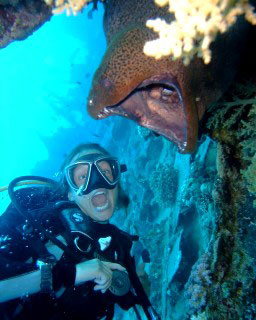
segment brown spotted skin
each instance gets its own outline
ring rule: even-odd
[[[92,87],[95,89],[90,98],[94,100],[97,106],[95,110],[89,107],[89,113],[96,114],[101,109],[102,105],[112,105],[123,99],[128,93],[138,86],[138,78],[141,83],[147,77],[155,74],[155,70],[159,64],[155,59],[145,56],[143,52],[144,43],[148,40],[157,38],[156,34],[150,31],[145,25],[148,17],[153,18],[167,15],[167,11],[156,6],[153,0],[132,1],[117,0],[113,1],[106,1],[105,5],[104,28],[108,43],[108,49],[104,57],[100,67],[95,74]],[[168,59],[163,59],[161,66],[161,70],[167,71],[165,64]],[[144,67],[149,65],[153,67],[149,69]],[[106,89],[100,94],[98,90]],[[107,90],[108,92],[107,96],[103,97]],[[105,103],[101,100],[104,99]]]
[[[235,53],[241,51],[242,44],[241,39],[234,43],[233,36],[225,35],[213,49],[214,58],[209,65],[204,65],[200,59],[194,59],[188,67],[184,66],[181,60],[172,61],[169,56],[158,60],[147,56],[143,52],[143,48],[146,41],[157,38],[157,35],[144,25],[149,18],[159,17],[172,19],[167,13],[166,8],[160,8],[155,5],[153,0],[107,0],[105,4],[104,28],[107,38],[108,47],[100,66],[94,76],[88,100],[88,111],[91,116],[97,119],[100,112],[106,107],[115,105],[120,103],[146,80],[152,78],[165,75],[180,87],[182,95],[188,135],[188,145],[184,153],[194,151],[196,146],[198,127],[198,122],[202,117],[209,103],[219,98],[230,82],[234,75],[239,55],[230,55],[230,42],[233,46],[231,52]],[[220,51],[219,55],[214,53]]]
[[[146,28],[133,28],[122,33],[112,42],[107,51],[99,68],[96,72],[94,78],[90,97],[94,102],[94,106],[89,108],[89,112],[92,116],[96,117],[100,110],[105,106],[115,105],[126,97],[146,79],[158,74],[168,73],[172,77],[177,80],[182,87],[184,82],[190,82],[194,87],[194,95],[197,96],[201,90],[196,84],[203,77],[207,79],[209,85],[213,80],[210,74],[201,74],[196,72],[195,65],[199,65],[201,68],[208,69],[199,61],[194,62],[189,67],[185,67],[181,60],[173,61],[168,57],[159,60],[146,56],[143,52],[143,47],[146,40],[156,36]]]
[[[113,36],[117,35],[120,32],[122,32],[127,29],[127,26],[136,25],[145,25],[147,20],[153,18],[161,17],[168,21],[170,18],[166,8],[160,8],[155,5],[154,1],[150,0],[134,1],[122,1],[118,0],[116,1],[105,1],[104,29],[107,38],[108,44],[113,40]]]

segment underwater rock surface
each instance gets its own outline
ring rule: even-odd
[[[51,8],[42,0],[39,1],[35,0],[25,1],[27,0],[0,0],[0,48],[3,48],[13,41],[16,40],[22,40],[31,34],[45,22],[50,19],[51,15]]]
[[[164,139],[150,134],[146,139],[138,133],[138,127],[131,126],[130,141],[125,152],[119,152],[128,167],[128,173],[122,177],[122,185],[129,196],[131,201],[127,217],[123,211],[116,215],[116,224],[126,228],[129,232],[138,234],[143,247],[149,250],[151,261],[145,268],[148,274],[150,283],[150,298],[154,306],[161,315],[162,319],[185,319],[205,306],[209,288],[211,284],[210,266],[204,261],[200,262],[208,250],[214,227],[214,218],[213,201],[211,193],[216,175],[216,144],[208,138],[202,143],[196,157],[181,155]],[[119,126],[115,126],[112,135],[112,142],[115,141],[115,132]],[[158,184],[158,177],[161,177],[162,189]],[[130,315],[119,319],[132,319]],[[202,275],[197,276],[199,268]],[[207,280],[203,281],[204,273]],[[122,120],[120,126],[125,126]],[[194,279],[196,275],[200,280]],[[130,163],[131,159],[135,160]]]
[[[147,285],[152,303],[164,319],[176,320],[187,319],[255,319],[256,315],[256,256],[254,243],[256,236],[255,174],[254,167],[256,147],[255,143],[256,86],[248,83],[233,87],[225,98],[230,102],[218,101],[223,106],[211,114],[206,121],[208,132],[216,141],[202,135],[197,153],[193,155],[180,155],[168,141],[152,134],[149,130],[143,129],[126,120],[118,119],[108,129],[112,132],[106,136],[107,146],[128,166],[128,172],[122,176],[122,186],[129,196],[131,201],[127,214],[122,210],[116,215],[115,222],[128,231],[139,235],[142,246],[149,250],[151,262],[144,265],[151,283]],[[131,310],[127,315],[117,317],[117,319],[137,319]],[[140,256],[140,251],[135,249],[135,255]],[[161,187],[158,180],[161,176]]]

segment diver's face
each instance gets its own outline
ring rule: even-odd
[[[73,190],[69,192],[68,196],[71,201],[74,201],[85,214],[94,220],[100,222],[107,222],[112,216],[114,212],[115,207],[118,194],[118,185],[113,189],[100,188],[93,190],[88,194],[84,195],[79,195]],[[75,176],[74,178],[79,186],[83,184],[84,177],[86,176],[85,168],[78,166],[75,172],[74,171]],[[90,154],[99,153],[96,149],[91,151],[85,151],[80,153],[73,158],[71,163],[75,161],[82,156]],[[102,164],[105,166],[104,170],[111,172],[110,168],[107,162]]]

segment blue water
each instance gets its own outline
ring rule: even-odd
[[[99,10],[94,12],[92,20],[87,17],[88,10],[77,16],[68,17],[64,14],[54,16],[32,35],[23,41],[16,41],[0,51],[0,100],[1,112],[0,125],[1,165],[0,186],[8,184],[16,176],[32,174],[52,176],[56,173],[65,154],[78,143],[82,141],[96,141],[95,130],[101,124],[89,118],[86,112],[86,99],[93,74],[98,65],[105,50],[105,38],[103,34],[102,22],[103,8],[99,5]]]

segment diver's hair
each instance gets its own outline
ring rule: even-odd
[[[80,144],[71,150],[69,154],[66,157],[61,166],[59,176],[59,182],[55,191],[55,193],[59,194],[62,198],[66,198],[70,188],[66,180],[65,173],[65,167],[71,163],[75,156],[82,152],[87,151],[95,151],[100,153],[104,155],[111,155],[107,150],[98,144],[94,143],[86,143],[88,144],[82,143],[84,144]],[[121,208],[122,207],[127,208],[129,204],[129,197],[125,194],[120,185],[120,183],[118,183],[119,191],[119,193],[117,201],[117,208]]]
[[[64,171],[65,167],[70,164],[73,158],[78,154],[84,151],[97,151],[105,155],[110,155],[110,153],[108,151],[98,144],[94,143],[89,143],[85,144],[80,144],[70,151],[66,158],[62,164],[61,168],[61,172]]]

